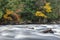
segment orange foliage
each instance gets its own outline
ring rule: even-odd
[[[8,15],[11,15],[15,17],[15,20],[16,21],[18,21],[20,18],[18,14],[15,13],[17,12],[13,13],[15,12],[7,9],[6,10],[6,14],[4,15],[4,19],[10,20],[14,20],[14,18],[13,18],[10,16]]]
[[[12,18],[7,15],[13,14],[13,11],[11,11],[7,9],[6,10],[6,14],[4,15],[4,19],[12,20]]]

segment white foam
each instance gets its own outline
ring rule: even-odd
[[[60,33],[60,29],[53,29],[52,30],[57,32],[55,33]]]
[[[3,33],[0,35],[5,36],[9,35],[9,33]]]
[[[20,28],[11,28],[11,30],[20,30]]]

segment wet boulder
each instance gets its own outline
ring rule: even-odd
[[[47,29],[47,30],[42,31],[42,33],[53,33],[55,32],[51,29]]]

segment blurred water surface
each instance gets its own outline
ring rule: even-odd
[[[58,24],[54,25],[41,25],[43,24],[39,25],[33,25],[35,24],[31,25],[8,25],[0,26],[0,40],[60,40],[60,25],[56,25]],[[50,33],[41,33],[43,32],[40,32],[49,28],[51,28],[54,32],[54,34]]]

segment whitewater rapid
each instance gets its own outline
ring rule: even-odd
[[[34,25],[31,24],[29,25],[6,25],[2,26],[1,24],[0,29],[0,40],[60,40],[60,25],[54,24],[56,25],[46,25],[40,24],[42,25],[38,25],[32,24]],[[55,32],[53,33],[42,33],[42,31],[47,29],[50,28]]]

